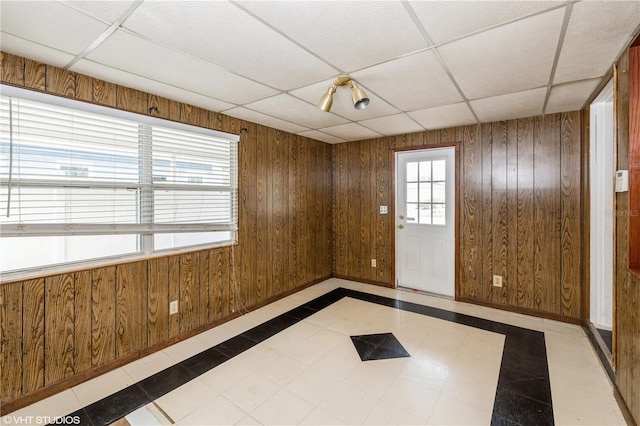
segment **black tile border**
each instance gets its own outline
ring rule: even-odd
[[[257,326],[98,401],[69,415],[79,417],[80,423],[97,426],[110,424],[256,345],[300,321],[346,297],[360,300],[502,334],[506,337],[491,421],[491,425],[554,425],[553,411],[544,333],[428,306],[343,288],[337,288]]]

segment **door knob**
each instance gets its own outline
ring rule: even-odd
[[[400,214],[399,219],[403,220],[405,218],[403,217],[405,216],[401,215]]]
[[[402,224],[398,225],[399,230],[400,229],[403,229],[405,227],[403,226],[405,225]]]

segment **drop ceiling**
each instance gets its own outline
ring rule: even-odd
[[[334,143],[580,109],[595,90],[619,54],[640,28],[640,1],[202,1],[1,1],[0,48],[4,51],[233,116],[330,143]],[[348,89],[338,88],[331,113],[321,112],[315,105],[334,79],[341,74],[350,74],[368,94],[372,102],[366,110],[354,110]]]

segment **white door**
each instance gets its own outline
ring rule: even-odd
[[[455,257],[455,147],[400,152],[396,154],[396,254],[397,286],[415,289],[446,296],[454,297]]]

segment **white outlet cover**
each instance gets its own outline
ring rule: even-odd
[[[388,214],[388,206],[384,205],[381,205],[379,209],[380,210],[380,214]]]

